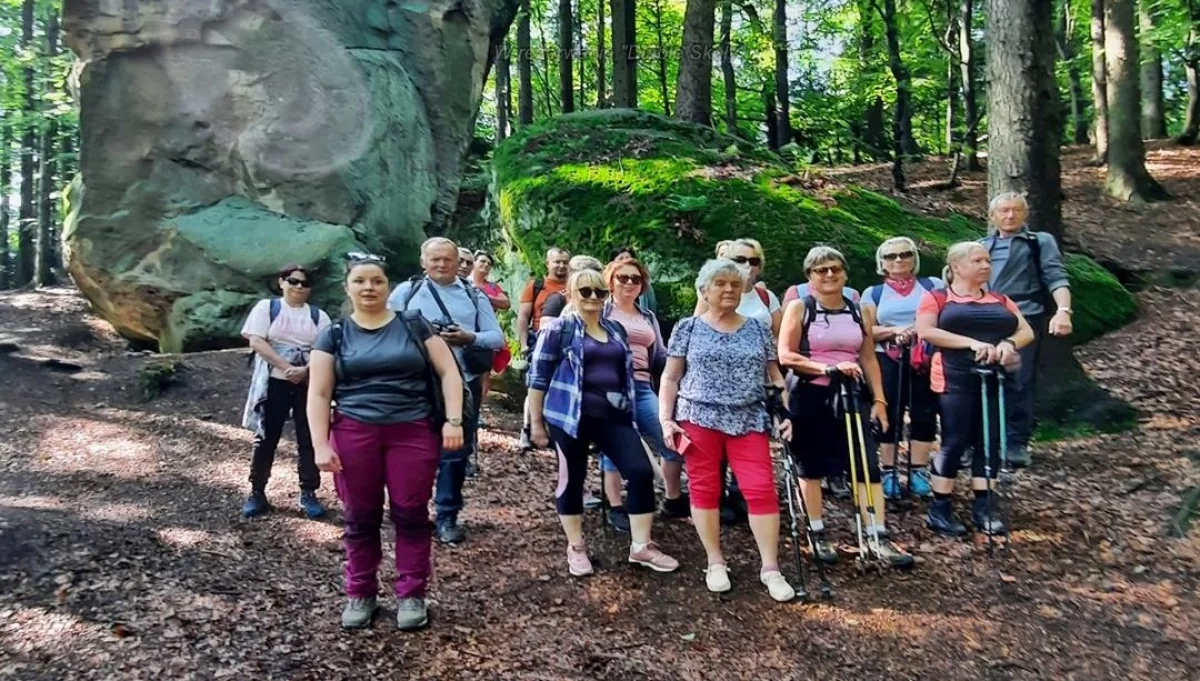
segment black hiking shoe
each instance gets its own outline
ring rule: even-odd
[[[935,500],[930,505],[927,517],[927,527],[940,534],[953,537],[960,537],[966,534],[966,528],[954,515],[951,502],[947,500]]]
[[[731,490],[724,498],[721,503],[720,514],[720,522],[724,525],[734,525],[744,523],[748,521],[748,509],[744,498],[740,492]]]
[[[465,533],[458,524],[456,519],[450,518],[437,519],[435,532],[437,538],[440,543],[450,545],[457,545],[465,540]]]
[[[975,499],[972,509],[972,521],[977,530],[985,534],[996,536],[1008,534],[1008,528],[1000,518],[998,505],[993,498],[991,519],[988,518],[987,497]]]
[[[681,496],[675,499],[664,498],[660,511],[660,516],[666,519],[677,519],[690,517],[690,501],[688,493],[682,493]]]
[[[610,526],[616,531],[620,533],[627,534],[631,532],[630,517],[623,506],[617,506],[609,509],[607,513],[607,520]]]
[[[880,532],[877,536],[879,546],[878,550],[872,549],[873,557],[877,560],[887,563],[891,568],[904,569],[911,568],[915,562],[914,558],[893,542],[887,532]]]
[[[1031,456],[1027,446],[1018,446],[1016,447],[1011,447],[1007,450],[1006,457],[1008,465],[1011,469],[1022,469],[1031,465]]]
[[[836,499],[841,500],[845,500],[851,498],[851,489],[845,476],[832,476],[826,479],[826,487],[830,494]]]
[[[826,564],[833,564],[837,562],[838,558],[838,554],[836,550],[829,541],[825,531],[813,531],[813,543],[816,548],[816,557],[822,562]]]
[[[260,490],[254,490],[245,501],[241,509],[241,516],[248,519],[262,515],[270,511],[272,507],[267,498],[264,491]]]

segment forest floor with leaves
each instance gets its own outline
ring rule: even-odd
[[[717,598],[704,589],[702,549],[688,521],[658,522],[655,538],[683,564],[676,574],[652,574],[624,563],[627,539],[602,530],[598,511],[587,514],[586,529],[598,574],[582,580],[568,577],[552,497],[557,465],[551,454],[518,452],[515,415],[494,404],[486,413],[492,427],[481,435],[480,475],[467,483],[466,544],[436,548],[429,629],[400,634],[386,612],[366,631],[344,632],[339,628],[341,556],[339,518],[309,522],[295,507],[294,447],[284,444],[268,491],[278,511],[250,522],[237,516],[245,494],[251,436],[238,426],[246,382],[246,352],[225,350],[170,358],[131,352],[73,290],[0,293],[0,679],[39,681],[78,679],[614,679],[933,679],[975,681],[1010,679],[1195,679],[1200,646],[1200,528],[1175,538],[1169,528],[1185,494],[1200,482],[1200,363],[1191,342],[1200,305],[1197,289],[1148,287],[1137,294],[1142,310],[1136,322],[1077,350],[1085,367],[1098,382],[1141,410],[1135,430],[1041,445],[1014,485],[1012,550],[989,559],[984,542],[938,539],[923,527],[924,504],[894,509],[894,534],[920,561],[913,572],[859,576],[848,554],[831,572],[836,597],[830,602],[776,604],[758,583],[752,537],[744,525],[723,530],[734,590]],[[1196,162],[1191,177],[1166,182],[1182,201],[1097,221],[1117,235],[1186,263],[1171,239],[1194,238],[1200,167]],[[836,541],[852,544],[847,507],[835,506],[829,517]],[[786,575],[795,576],[789,540],[780,549]],[[1070,190],[1068,225],[1084,221],[1072,215],[1081,192]],[[328,475],[320,496],[337,509]],[[383,582],[393,573],[385,556]]]

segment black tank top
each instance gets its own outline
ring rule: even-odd
[[[987,343],[994,344],[1013,335],[1019,327],[1018,316],[1008,309],[1005,298],[999,294],[985,293],[982,299],[967,301],[955,300],[955,294],[950,294],[939,316],[938,327],[947,331]],[[972,371],[975,367],[974,352],[967,349],[950,350],[942,348],[941,352],[946,391],[977,390],[977,383],[972,377]]]

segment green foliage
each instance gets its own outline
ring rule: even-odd
[[[183,366],[181,362],[168,358],[163,358],[147,363],[138,373],[138,387],[141,395],[145,401],[152,401],[160,396],[179,380],[179,373]]]
[[[885,196],[850,187],[823,197],[793,187],[795,178],[776,157],[708,129],[649,114],[624,111],[604,111],[564,116],[534,126],[496,148],[493,159],[493,198],[498,206],[499,225],[524,262],[537,269],[547,247],[558,245],[577,253],[605,254],[618,243],[634,245],[649,263],[663,316],[671,320],[689,314],[695,302],[692,277],[718,241],[741,237],[759,238],[767,253],[764,280],[776,292],[803,280],[802,261],[807,250],[817,244],[833,245],[846,254],[853,286],[860,289],[876,281],[874,253],[879,243],[891,235],[910,235],[922,250],[922,273],[940,275],[944,250],[953,242],[980,238],[984,227],[956,214],[941,220],[910,213]],[[1076,335],[1085,340],[1127,322],[1135,311],[1133,299],[1111,274],[1083,256],[1070,256],[1067,265],[1076,289]],[[738,155],[726,153],[730,144],[737,144]]]

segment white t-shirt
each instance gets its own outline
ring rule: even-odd
[[[273,322],[270,318],[270,299],[265,299],[258,302],[248,315],[241,332],[242,336],[248,340],[252,336],[259,336],[271,343],[284,343],[310,350],[319,331],[332,324],[329,317],[323,310],[319,312],[319,324],[314,326],[308,303],[298,308],[291,307],[285,302],[281,302],[278,315]],[[284,373],[273,366],[271,373],[273,378],[284,378]]]
[[[772,328],[772,315],[782,307],[774,292],[766,291],[768,304],[764,305],[760,290],[756,287],[752,287],[750,291],[744,293],[736,312],[743,316],[756,319],[766,324],[768,328]]]

